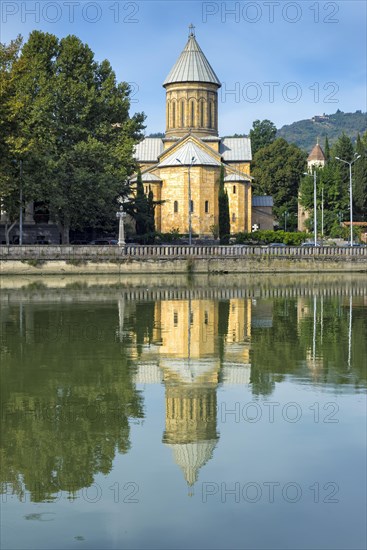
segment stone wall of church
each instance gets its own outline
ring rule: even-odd
[[[214,84],[193,82],[195,83],[174,83],[166,86],[166,136],[182,136],[191,131],[199,136],[210,135],[218,136],[218,103],[217,92],[218,86]]]
[[[209,166],[193,166],[190,171],[192,210],[191,216],[192,224],[192,234],[212,236],[212,226],[218,223],[218,197],[219,167]],[[188,167],[164,167],[160,171],[160,177],[163,181],[161,198],[164,202],[161,207],[161,231],[165,233],[177,229],[181,232],[189,232],[189,213],[188,206],[189,202],[188,187]]]

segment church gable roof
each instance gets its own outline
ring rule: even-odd
[[[143,141],[136,145],[134,155],[135,159],[139,162],[157,162],[159,155],[164,151],[163,142],[162,138],[145,138]]]
[[[237,161],[235,162],[246,161],[252,161],[251,144],[250,138],[246,137],[241,138],[222,138],[220,145],[220,153],[224,161],[226,162]]]
[[[215,73],[196,40],[192,26],[190,26],[191,31],[190,32],[188,41],[184,49],[162,85],[164,86],[178,82],[199,82],[216,84],[219,88],[221,84]]]
[[[174,144],[162,154],[157,167],[171,166],[188,165],[192,164],[192,160],[194,157],[195,161],[193,164],[198,165],[221,166],[220,155],[193,135],[189,134],[184,136],[180,142],[176,144]]]

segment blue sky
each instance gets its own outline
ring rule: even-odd
[[[366,17],[366,4],[363,0],[329,1],[297,1],[272,0],[239,2],[123,1],[113,0],[93,1],[71,0],[15,1],[1,0],[1,42],[7,42],[20,33],[26,39],[33,28],[53,33],[60,37],[74,33],[90,46],[98,62],[107,57],[116,73],[118,80],[130,82],[133,90],[131,112],[144,111],[147,116],[147,133],[165,130],[165,91],[161,84],[186,44],[189,24],[194,23],[197,40],[222,83],[219,93],[219,134],[248,133],[255,119],[271,119],[277,127],[318,114],[333,113],[338,109],[347,112],[366,109]]]

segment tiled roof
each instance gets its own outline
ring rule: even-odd
[[[146,183],[153,182],[159,182],[162,180],[157,176],[148,172],[142,174],[142,182]],[[131,182],[136,182],[137,180],[137,176],[134,176],[131,180]]]
[[[190,34],[187,44],[165,80],[163,86],[173,83],[180,82],[195,82],[212,83],[220,87],[221,83],[210,65],[203,52],[198,44],[194,35]]]
[[[247,178],[240,174],[236,174],[234,173],[225,177],[224,180],[226,182],[246,182],[250,181],[250,178],[248,176]]]
[[[220,152],[224,161],[228,162],[231,161],[252,161],[251,146],[251,140],[247,137],[243,137],[241,138],[222,138],[220,146]]]
[[[146,138],[136,146],[134,155],[135,159],[139,162],[157,162],[159,156],[163,151],[163,143],[162,138]]]
[[[273,207],[273,197],[271,196],[252,196],[252,206],[255,207]]]
[[[192,164],[199,165],[203,165],[220,166],[221,163],[213,156],[199,147],[194,142],[190,141],[186,141],[181,147],[175,149],[173,153],[165,158],[159,163],[158,167],[169,166],[190,165],[192,162],[193,157],[196,161]]]
[[[320,145],[317,143],[312,150],[307,160],[310,161],[325,161],[326,159],[323,151]]]

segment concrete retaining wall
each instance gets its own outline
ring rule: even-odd
[[[121,258],[117,260],[103,260],[95,261],[78,259],[62,260],[44,260],[38,259],[18,260],[12,259],[0,260],[0,275],[16,274],[20,275],[29,274],[45,275],[50,274],[58,275],[67,274],[168,274],[232,273],[297,272],[367,272],[367,257],[331,257],[323,256],[291,258],[287,257],[262,256],[256,257],[223,258],[137,258]]]

